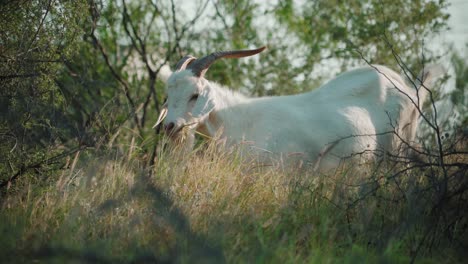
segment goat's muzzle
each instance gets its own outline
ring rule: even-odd
[[[197,123],[196,122],[179,125],[173,122],[169,122],[164,125],[164,131],[167,136],[173,140],[178,141],[184,141],[188,135],[192,133],[195,128]]]
[[[190,128],[186,125],[177,125],[173,122],[168,122],[168,123],[164,125],[164,131],[167,136],[173,140],[178,141],[183,140],[185,137],[186,132],[187,134],[187,129]]]
[[[166,134],[170,135],[174,133],[174,129],[175,125],[174,122],[170,122],[170,123],[164,125],[164,129],[166,133]]]

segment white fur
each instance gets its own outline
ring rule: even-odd
[[[346,72],[333,79],[321,87],[310,92],[296,95],[254,98],[249,98],[202,78],[194,77],[190,69],[173,73],[168,82],[168,113],[164,123],[174,122],[176,130],[184,125],[191,129],[189,144],[193,143],[193,134],[195,130],[212,137],[218,134],[230,145],[249,145],[250,151],[263,157],[297,156],[323,170],[336,167],[345,158],[355,156],[363,157],[367,160],[374,158],[379,154],[398,151],[401,144],[400,138],[409,143],[414,140],[419,115],[418,102],[424,102],[426,92],[418,93],[413,85],[408,86],[398,74],[383,66],[368,66]],[[189,100],[194,93],[200,94],[197,100]],[[417,87],[419,91],[427,91],[422,87]],[[422,76],[430,75],[427,70]]]

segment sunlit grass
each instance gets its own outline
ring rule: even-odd
[[[419,203],[428,202],[422,198],[411,198],[411,189],[427,187],[427,178],[422,171],[409,172],[397,178],[390,178],[392,171],[380,170],[376,173],[348,173],[344,170],[331,175],[319,175],[308,170],[264,165],[246,160],[237,151],[228,152],[220,150],[213,144],[200,147],[192,153],[183,154],[179,151],[159,151],[154,167],[148,167],[128,153],[85,157],[85,153],[76,156],[70,167],[48,183],[37,186],[26,180],[21,183],[26,187],[20,192],[6,194],[1,204],[1,255],[6,256],[5,261],[28,262],[35,260],[46,263],[70,261],[95,262],[146,262],[173,261],[186,263],[201,262],[320,263],[407,262],[411,260],[428,225],[423,217],[427,208]],[[442,244],[445,250],[434,254],[422,254],[418,259],[460,261]]]

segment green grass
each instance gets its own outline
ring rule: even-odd
[[[0,252],[3,262],[76,263],[98,262],[103,263],[144,263],[165,262],[200,263],[409,263],[417,253],[416,261],[424,263],[463,262],[456,246],[442,239],[434,244],[420,242],[433,223],[427,211],[431,194],[410,191],[428,185],[425,171],[413,171],[392,180],[388,177],[393,171],[380,170],[374,174],[338,172],[332,175],[315,175],[309,171],[289,169],[275,166],[263,166],[244,160],[239,154],[220,151],[211,144],[187,155],[169,151],[160,152],[153,168],[148,168],[130,153],[126,155],[81,153],[72,160],[69,167],[44,185],[25,179],[17,184],[23,186],[16,191],[9,190],[2,198],[0,216]],[[412,199],[411,193],[420,193]]]

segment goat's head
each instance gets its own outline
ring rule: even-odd
[[[175,72],[169,78],[167,82],[167,90],[168,96],[155,126],[159,125],[164,119],[164,129],[169,136],[174,139],[178,138],[182,135],[187,135],[182,132],[193,132],[201,124],[206,120],[209,115],[216,107],[216,101],[212,92],[207,86],[207,82],[204,78],[205,73],[213,62],[220,58],[237,58],[251,56],[263,51],[265,47],[252,50],[248,50],[226,51],[216,52],[204,57],[197,59],[191,56],[186,56],[177,63]]]

